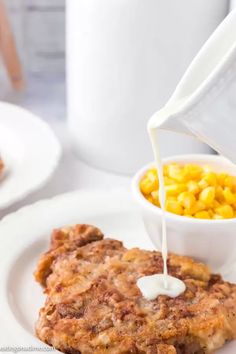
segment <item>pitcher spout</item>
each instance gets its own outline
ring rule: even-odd
[[[171,102],[169,103],[160,110],[153,115],[150,119],[148,123],[148,131],[150,131],[156,129],[166,130],[189,135],[193,136],[192,132],[186,126],[181,119],[182,115],[182,111],[181,107],[184,107],[184,103],[180,101],[175,101],[177,102]]]

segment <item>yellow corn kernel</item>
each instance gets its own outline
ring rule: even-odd
[[[215,188],[213,187],[208,187],[204,189],[203,189],[200,194],[199,196],[199,200],[203,202],[207,205],[210,205],[213,201],[215,197]]]
[[[177,203],[177,196],[175,195],[176,196],[172,195],[174,196],[168,196],[168,198],[167,199],[172,201],[176,201]]]
[[[152,196],[148,195],[150,196],[147,196],[146,198],[150,203],[154,204],[154,202]]]
[[[188,215],[194,216],[192,215],[196,213],[195,212],[194,208],[189,209],[185,208],[183,212],[183,215],[187,216]]]
[[[187,182],[189,178],[188,174],[183,170],[185,169],[181,169],[175,166],[172,166],[169,170],[169,177],[180,183]]]
[[[230,218],[234,217],[234,213],[233,208],[229,205],[224,205],[216,209],[216,213],[223,217],[224,218]]]
[[[154,170],[149,170],[146,174],[146,178],[155,185],[155,188],[158,188],[159,184],[158,178],[157,176],[157,172]]]
[[[223,172],[219,172],[221,173],[218,173],[217,177],[217,181],[220,186],[223,187],[224,185],[224,181],[227,176],[227,174]]]
[[[230,189],[233,188],[234,184],[235,184],[235,180],[234,177],[230,176],[227,175],[227,176],[224,181],[224,185],[225,187],[229,187]]]
[[[158,206],[160,205],[159,198],[159,193],[156,189],[155,191],[151,192],[151,196],[153,201],[153,205],[154,204]]]
[[[235,192],[236,190],[236,176],[232,176],[233,178],[233,187],[232,185],[231,190]]]
[[[223,190],[222,186],[218,185],[217,185],[215,189],[215,197],[218,201],[222,202],[226,199],[224,199]]]
[[[147,195],[149,194],[156,189],[157,189],[156,181],[151,181],[146,177],[145,177],[141,180],[140,185],[140,189],[142,193]]]
[[[185,208],[183,214],[183,215],[187,216],[185,215],[189,215],[193,216],[194,213],[195,215],[195,209],[193,208],[187,209],[189,208]]]
[[[198,182],[199,189],[200,188],[202,190],[208,187],[209,185],[206,180],[202,179]]]
[[[209,215],[212,219],[214,215],[214,211],[212,209],[208,209],[208,210]]]
[[[176,183],[174,180],[168,177],[164,177],[164,184],[167,185],[172,185],[172,184]]]
[[[170,212],[178,215],[182,215],[183,214],[183,210],[182,206],[176,201],[168,200],[166,202],[166,210]]]
[[[168,165],[166,165],[163,167],[165,175],[168,177],[170,177],[170,173],[171,174],[175,172],[179,172],[181,169],[181,168],[178,164],[172,163]]]
[[[182,192],[178,197],[178,201],[183,207],[187,209],[191,209],[194,205],[196,201],[196,200],[195,196],[191,193],[187,191],[186,192]]]
[[[165,186],[166,195],[168,196],[172,196],[177,195],[186,190],[187,188],[185,184],[172,184],[174,185],[169,185]]]
[[[197,201],[196,202],[194,206],[195,213],[200,212],[198,211],[202,211],[206,209],[206,207],[205,203],[199,200]]]
[[[156,183],[157,187],[158,185],[158,178],[157,171],[154,169],[150,169],[146,174],[146,178],[147,178],[151,181]]]
[[[206,211],[199,211],[201,212],[197,212],[194,216],[195,218],[202,219],[209,219],[211,218],[208,212]]]
[[[206,205],[202,202],[197,200],[193,206],[194,207],[189,208],[185,208],[184,210],[184,214],[194,215],[194,214],[198,212],[206,209]]]
[[[200,192],[200,188],[197,182],[192,180],[188,182],[187,185],[188,191],[194,194],[195,195],[199,193]]]
[[[217,214],[214,214],[213,217],[213,219],[220,220],[220,219],[224,219],[221,215]]]
[[[169,177],[168,176],[169,165],[163,165],[163,174],[165,177]]]
[[[221,204],[216,200],[215,199],[212,203],[212,208],[216,209],[217,208],[221,206]]]
[[[202,179],[206,181],[207,182],[209,186],[215,186],[217,183],[217,177],[215,173],[211,172],[208,172],[204,174]]]
[[[225,187],[225,190],[224,188],[223,193],[225,200],[228,204],[232,204],[236,203],[236,195],[232,193],[229,187]]]
[[[184,168],[185,170],[189,175],[191,179],[196,179],[200,178],[201,175],[203,171],[202,167],[198,165],[188,164],[186,164]]]
[[[157,174],[157,170],[154,166],[150,168],[147,172],[147,173],[150,172],[156,176],[157,178],[158,172]]]

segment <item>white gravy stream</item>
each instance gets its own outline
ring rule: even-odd
[[[151,128],[149,131],[150,138],[154,155],[155,162],[158,173],[159,181],[159,196],[160,204],[162,211],[162,246],[163,270],[163,274],[157,274],[149,276],[144,276],[138,280],[137,284],[144,297],[148,300],[154,300],[157,296],[162,295],[166,295],[173,298],[178,296],[185,291],[186,287],[183,281],[169,275],[168,276],[167,259],[168,255],[167,238],[166,228],[165,207],[165,202],[166,198],[164,186],[163,166],[160,154],[160,151],[158,141],[158,133],[155,128]]]

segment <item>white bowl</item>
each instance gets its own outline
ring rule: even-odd
[[[213,271],[226,274],[236,263],[236,218],[220,220],[211,220],[190,218],[176,215],[170,212],[166,212],[168,247],[169,252],[173,252],[182,255],[186,255],[194,258],[208,264]],[[132,188],[135,199],[140,206],[144,222],[148,235],[157,249],[161,250],[162,233],[161,232],[161,210],[146,200],[142,194],[139,187],[139,182],[144,174],[154,163],[150,163],[139,170],[134,177],[132,183]],[[164,164],[175,162],[182,164],[187,163],[192,163],[202,165],[209,165],[215,171],[224,171],[236,176],[236,166],[226,159],[220,156],[207,155],[183,155],[175,156],[163,159]]]

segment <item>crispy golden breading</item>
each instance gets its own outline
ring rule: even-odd
[[[2,174],[4,169],[4,163],[2,159],[1,158],[0,156],[0,178]]]
[[[111,239],[103,239],[103,234],[97,228],[86,225],[77,225],[53,231],[50,251],[41,256],[35,275],[36,280],[44,286],[47,297],[45,305],[41,310],[36,327],[36,334],[43,341],[66,353],[99,354],[126,354],[130,353],[167,354],[177,354],[210,353],[224,344],[226,340],[230,340],[236,337],[236,285],[225,282],[217,275],[211,275],[208,267],[189,258],[170,254],[168,260],[169,273],[183,280],[186,285],[186,292],[174,299],[164,296],[159,296],[155,301],[149,301],[144,298],[136,284],[137,279],[145,275],[161,273],[163,265],[161,254],[136,248],[127,250],[121,242]]]

